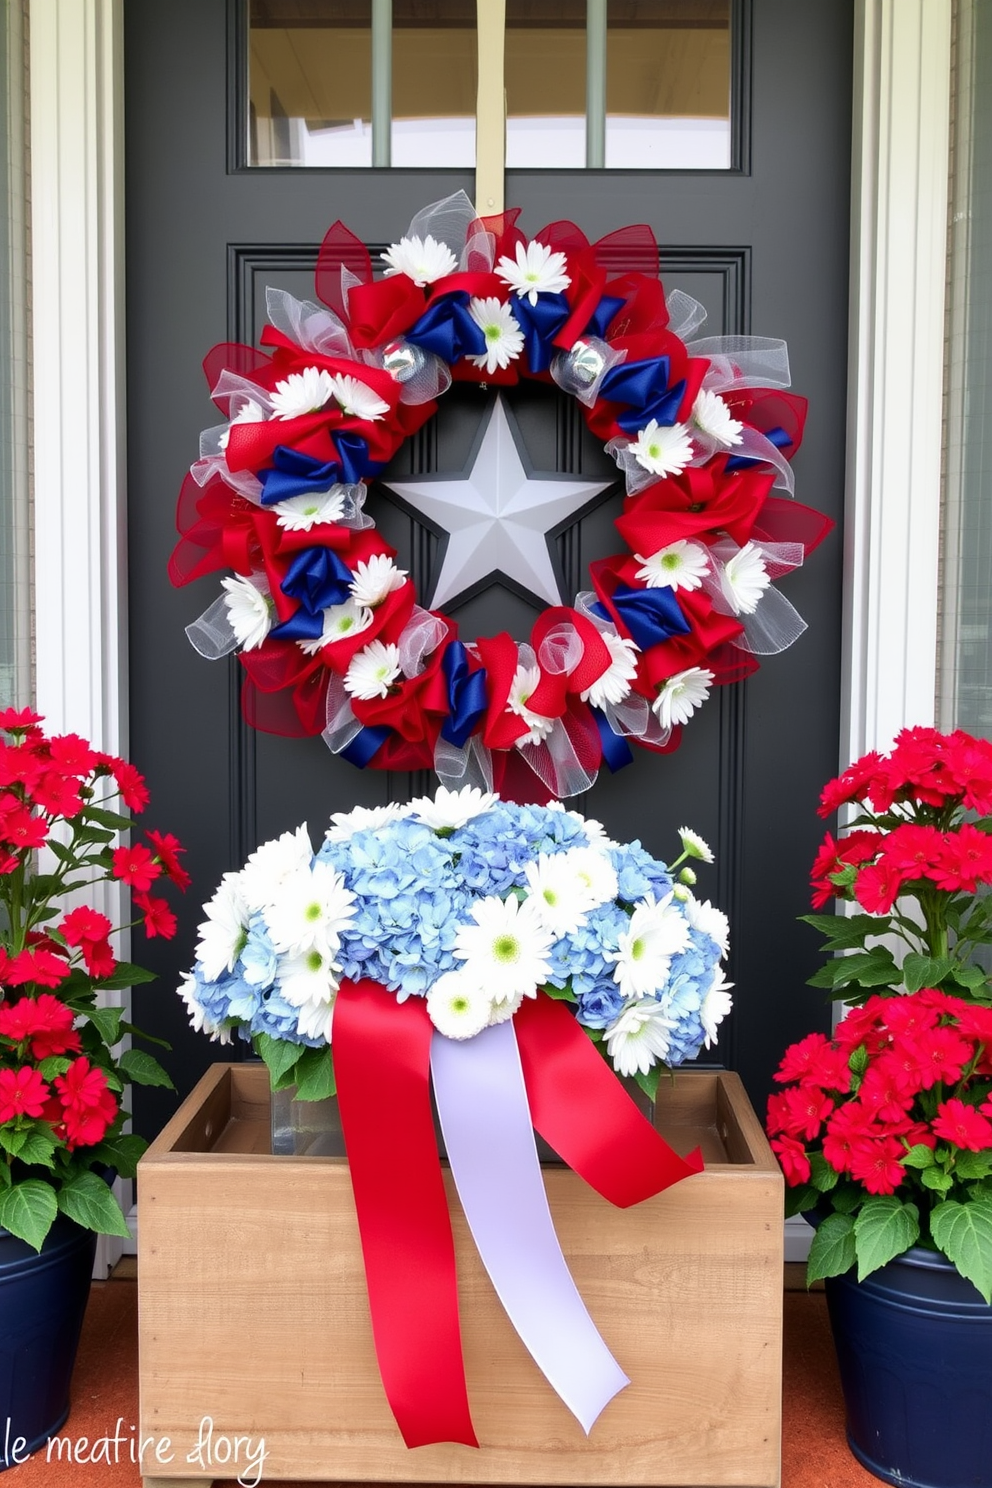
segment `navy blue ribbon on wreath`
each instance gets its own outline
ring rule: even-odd
[[[681,380],[669,388],[670,360],[666,355],[657,358],[621,364],[608,370],[602,379],[599,396],[607,401],[628,405],[628,411],[619,417],[617,422],[625,432],[637,434],[652,418],[660,425],[671,425],[675,423],[685,390],[685,381]]]
[[[643,652],[675,636],[690,633],[691,627],[684,616],[671,589],[667,587],[642,589],[620,586],[611,595],[612,603],[634,641]],[[591,608],[607,621],[612,618],[602,604],[598,602]]]
[[[781,425],[764,432],[764,437],[777,448],[784,450],[793,444],[793,440]],[[725,467],[727,473],[742,469],[748,468],[761,463],[760,457],[731,456],[727,460]]]
[[[339,430],[333,437],[339,459],[325,462],[286,446],[277,446],[273,453],[273,467],[260,473],[263,490],[261,501],[264,506],[272,505],[299,495],[322,494],[338,483],[357,484],[365,475],[373,475],[383,468],[381,463],[369,460],[367,441],[359,435]]]
[[[470,296],[467,291],[455,291],[436,300],[405,335],[406,340],[439,357],[449,366],[463,356],[486,355],[487,347],[484,332],[468,311]]]
[[[588,336],[595,336],[605,340],[607,330],[612,321],[626,302],[623,297],[604,296],[600,301],[593,315],[586,326],[583,335]]]
[[[363,727],[345,748],[339,751],[340,755],[354,765],[360,768],[367,766],[392,732],[388,727],[368,725]]]
[[[633,753],[626,738],[613,730],[606,716],[600,708],[594,707],[592,711],[600,735],[603,757],[611,772],[615,772],[633,762]]]
[[[569,318],[570,306],[562,293],[544,293],[538,295],[536,304],[532,305],[526,295],[515,298],[512,302],[512,310],[523,334],[528,365],[531,372],[539,373],[547,370],[559,349],[553,345],[553,338]]]
[[[290,618],[272,629],[270,633],[275,638],[289,640],[316,639],[323,631],[323,610],[346,602],[350,595],[353,573],[333,550],[321,547],[312,547],[301,551],[295,555],[280,585],[282,592],[288,597],[298,601],[298,609]]]
[[[487,707],[486,673],[484,667],[470,672],[465,645],[456,639],[445,650],[442,660],[442,671],[446,681],[450,712],[441,729],[442,738],[460,749],[466,742],[479,719],[485,714]]]

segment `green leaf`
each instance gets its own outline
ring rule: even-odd
[[[877,917],[866,914],[842,915],[838,914],[830,915],[809,914],[797,917],[803,922],[809,924],[824,934],[831,935],[845,932],[848,928],[862,936],[882,933],[884,927],[883,922]]]
[[[121,1035],[121,1024],[124,1010],[120,1007],[95,1007],[90,1009],[87,1015],[89,1021],[98,1031],[103,1041],[108,1047],[112,1047],[120,1041]]]
[[[835,1169],[831,1167],[821,1152],[812,1152],[810,1156],[811,1177],[810,1182],[817,1191],[822,1193],[831,1191],[837,1184],[839,1176]]]
[[[951,958],[931,958],[910,952],[903,961],[903,981],[908,991],[913,994],[925,987],[939,987],[952,970],[953,964]]]
[[[169,1051],[173,1048],[171,1043],[164,1039],[150,1034],[131,1023],[123,1020],[120,1026],[122,1035],[126,1033]]]
[[[336,1090],[331,1047],[307,1048],[296,1066],[297,1099],[313,1101],[328,1098],[334,1095]]]
[[[121,1178],[129,1179],[135,1177],[137,1163],[149,1144],[145,1139],[134,1134],[122,1134],[102,1142],[89,1153],[91,1160],[114,1168]]]
[[[891,952],[885,947],[873,947],[870,951],[840,956],[826,963],[809,981],[809,985],[831,987],[848,984],[855,982],[862,986],[893,985],[899,981],[900,975]]]
[[[173,1081],[155,1058],[146,1052],[132,1048],[123,1052],[118,1061],[118,1067],[133,1083],[146,1086],[159,1086],[174,1090]]]
[[[953,1187],[954,1178],[941,1167],[934,1166],[925,1169],[921,1174],[921,1181],[924,1187],[938,1193],[946,1193]]]
[[[634,1077],[637,1084],[650,1100],[655,1101],[662,1071],[661,1065],[657,1064],[652,1065],[646,1075],[636,1070]]]
[[[101,844],[108,845],[113,842],[115,834],[94,825],[81,824],[76,827],[75,837],[77,843],[88,844]]]
[[[936,1206],[930,1216],[930,1231],[934,1242],[963,1275],[973,1283],[987,1303],[992,1303],[992,1199],[982,1198],[966,1203],[948,1200]],[[4,1222],[0,1209],[0,1223]]]
[[[924,1144],[916,1144],[910,1147],[902,1159],[903,1166],[915,1169],[925,1169],[933,1166],[935,1160],[933,1150]]]
[[[72,1062],[69,1058],[63,1055],[49,1055],[40,1062],[38,1067],[43,1079],[50,1083],[56,1076],[65,1074]]]
[[[7,1189],[0,1197],[0,1225],[39,1251],[58,1211],[55,1193],[49,1184],[39,1179],[26,1179]]]
[[[120,962],[110,976],[99,980],[100,990],[121,990],[152,981],[156,979],[156,974],[132,963]]]
[[[129,1238],[130,1233],[119,1205],[105,1182],[92,1172],[83,1172],[62,1186],[57,1195],[58,1208],[70,1218],[84,1227],[105,1234]]]
[[[137,824],[128,817],[108,810],[104,808],[90,806],[84,813],[85,820],[95,822],[99,825],[114,831],[122,831],[134,828]]]
[[[815,1232],[809,1254],[807,1273],[807,1285],[825,1277],[843,1274],[852,1268],[856,1258],[854,1234],[854,1223],[848,1215],[833,1213],[822,1222]]]
[[[543,985],[541,990],[554,1000],[560,1000],[572,1003],[576,1003],[577,999],[570,986],[558,987],[553,984],[549,983]]]
[[[854,1223],[854,1229],[859,1281],[911,1247],[920,1236],[918,1213],[915,1205],[904,1203],[894,1195],[883,1195],[870,1198],[865,1201]]]
[[[806,1212],[816,1207],[820,1199],[820,1192],[810,1184],[802,1184],[795,1187],[787,1186],[785,1193],[785,1214],[787,1218]]]
[[[954,1167],[954,1177],[963,1180],[980,1180],[992,1174],[992,1151],[987,1150],[976,1152],[962,1150],[957,1155]]]
[[[255,1036],[253,1042],[256,1051],[268,1068],[273,1090],[286,1087],[275,1083],[295,1067],[302,1056],[305,1046],[274,1038],[267,1034],[263,1033]]]
[[[52,1156],[58,1145],[50,1130],[42,1122],[35,1128],[26,1132],[24,1141],[18,1154],[20,1161],[26,1164],[39,1164],[50,1168],[54,1166]]]
[[[971,988],[976,988],[987,983],[987,974],[981,967],[974,965],[954,966],[951,973],[953,978],[959,985]]]

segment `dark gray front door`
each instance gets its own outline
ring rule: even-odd
[[[252,734],[239,721],[237,663],[205,663],[189,648],[183,630],[216,595],[216,578],[175,592],[166,577],[176,496],[201,428],[215,421],[198,364],[214,341],[254,338],[269,283],[307,296],[317,246],[331,220],[341,218],[371,246],[396,241],[420,206],[475,183],[467,171],[242,170],[230,164],[232,29],[229,0],[129,0],[126,10],[131,752],[153,791],[150,824],[174,830],[186,843],[193,880],[176,942],[136,947],[162,980],[136,993],[135,1021],[173,1042],[170,1066],[181,1094],[220,1051],[188,1028],[174,986],[192,957],[200,904],[258,842],[306,820],[318,842],[329,812],[421,791],[428,782],[354,769],[320,742]],[[756,0],[744,4],[745,168],[730,172],[514,171],[507,178],[506,203],[519,205],[529,235],[551,220],[573,218],[592,239],[627,223],[650,222],[661,244],[665,288],[684,287],[708,306],[707,332],[750,332],[788,339],[795,388],[811,400],[805,443],[795,462],[798,499],[840,518],[844,461],[852,20],[848,0]],[[686,728],[680,752],[664,757],[641,751],[632,766],[601,779],[579,805],[620,838],[640,837],[653,852],[671,854],[678,825],[694,825],[718,852],[718,868],[703,871],[701,891],[731,914],[736,1009],[717,1050],[762,1104],[779,1051],[823,1016],[804,981],[815,965],[815,937],[794,919],[807,908],[807,874],[820,832],[815,810],[819,787],[835,771],[838,730],[841,545],[836,533],[783,587],[810,625],[806,636],[741,686],[723,687]],[[615,474],[614,466],[582,431],[574,410],[539,388],[516,401],[536,468]],[[472,390],[452,394],[436,423],[399,454],[395,474],[459,467],[486,396]],[[580,588],[588,560],[614,550],[607,505],[561,541],[566,580]],[[534,613],[517,597],[491,590],[461,616],[463,635],[531,625]],[[429,537],[400,512],[381,507],[382,524],[421,583],[431,558]],[[175,1103],[164,1092],[138,1092],[137,1124],[151,1134]]]

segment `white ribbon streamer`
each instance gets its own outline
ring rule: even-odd
[[[230,623],[226,596],[222,594],[193,622],[184,629],[191,644],[198,653],[207,660],[217,660],[237,649],[240,643]]]
[[[362,725],[353,712],[349,696],[344,687],[343,679],[336,673],[332,673],[329,681],[326,703],[326,725],[321,735],[328,748],[336,754],[345,749],[361,731]]]

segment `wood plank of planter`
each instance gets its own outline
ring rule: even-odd
[[[466,1371],[480,1451],[450,1444],[407,1451],[389,1413],[376,1368],[350,1179],[344,1158],[272,1157],[267,1151],[267,1074],[261,1066],[215,1066],[142,1159],[139,1246],[141,1433],[174,1443],[176,1475],[187,1480],[201,1419],[210,1415],[216,1437],[265,1437],[264,1480],[478,1484],[589,1484],[777,1488],[779,1481],[783,1232],[781,1175],[736,1075],[689,1071],[662,1085],[656,1119],[668,1139],[683,1152],[702,1139],[708,1169],[632,1210],[616,1210],[566,1168],[545,1168],[549,1201],[562,1248],[589,1312],[633,1383],[608,1406],[588,1438],[542,1377],[505,1318],[472,1244],[453,1188],[446,1173],[456,1246]],[[237,1474],[230,1465],[206,1463],[197,1482]]]

